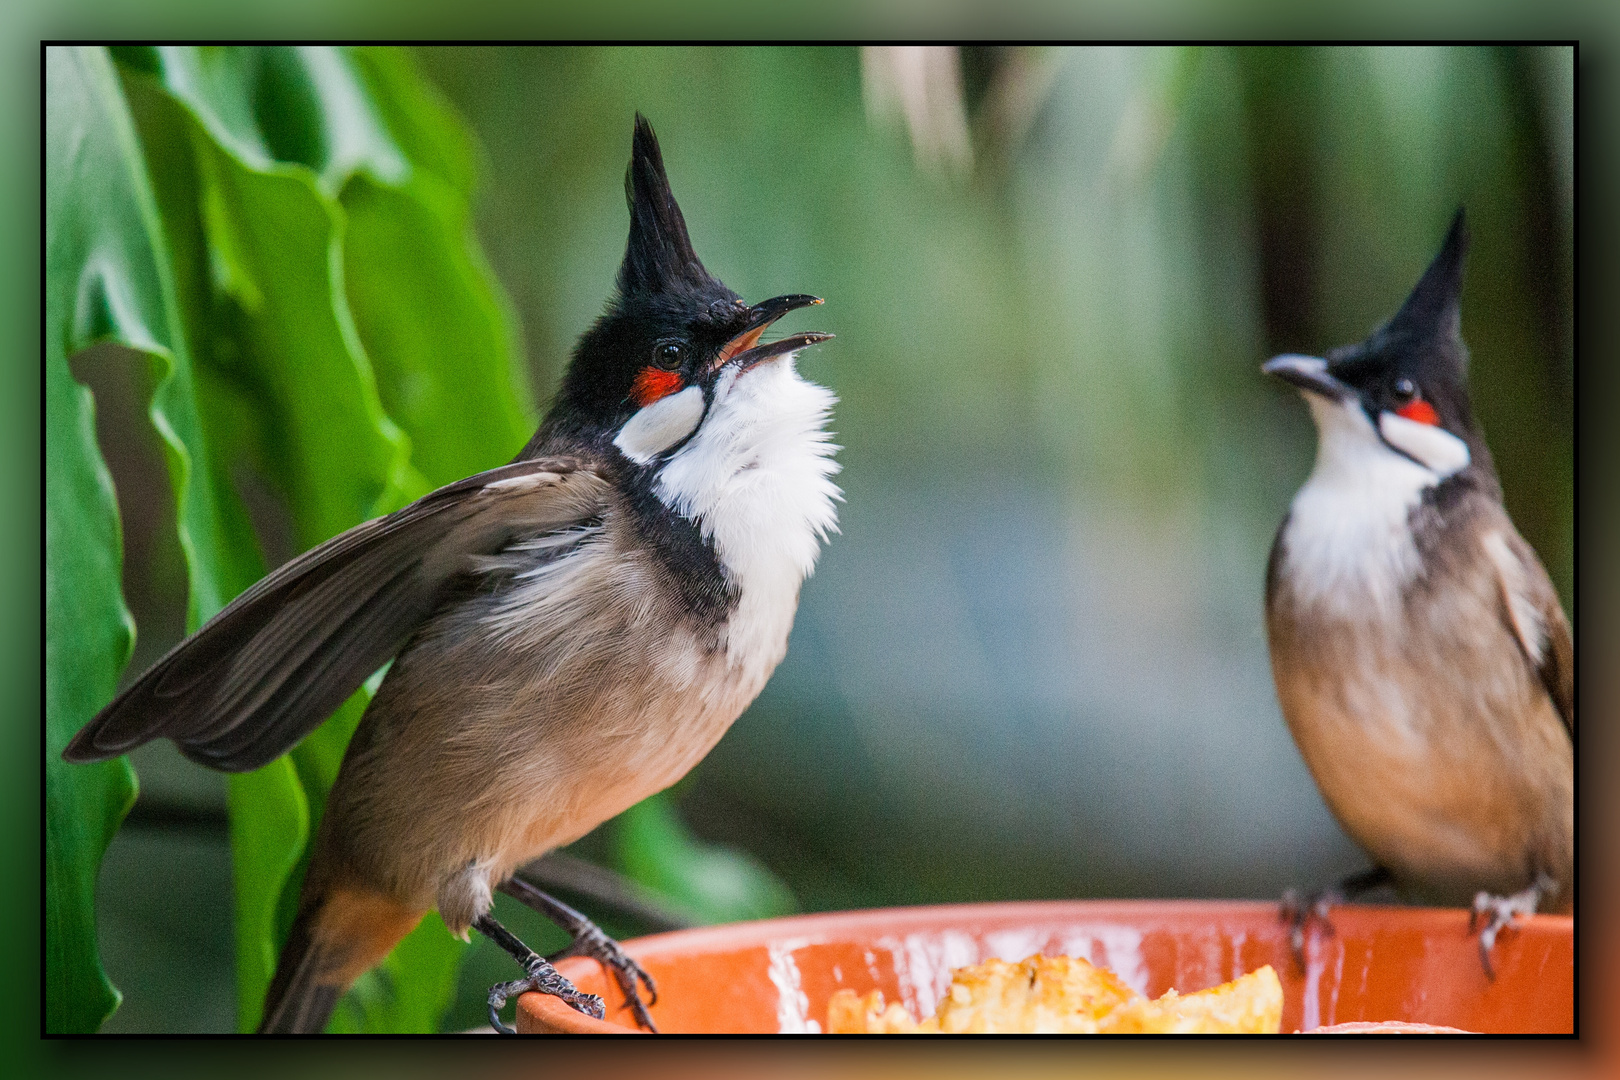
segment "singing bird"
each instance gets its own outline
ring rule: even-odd
[[[255,769],[287,751],[387,662],[393,661],[352,738],[317,831],[295,921],[268,993],[261,1032],[320,1032],[351,981],[377,963],[433,908],[458,936],[476,928],[517,958],[527,977],[491,989],[491,1023],[508,996],[536,988],[601,1017],[602,999],[581,993],[491,917],[492,891],[508,891],[575,936],[561,955],[592,954],[610,969],[642,1024],[652,1026],[637,985],[657,994],[647,975],[584,916],[516,878],[515,869],[674,783],[706,754],[760,690],[785,653],[801,587],[836,521],[835,448],[825,430],[835,396],[796,373],[795,353],[832,335],[802,332],[766,344],[761,336],[780,316],[821,300],[792,294],[749,306],[701,264],[670,188],[654,130],[637,114],[626,184],[631,230],[612,300],[578,343],[557,398],[536,434],[511,463],[442,487],[399,511],[357,526],[271,572],[144,673],[77,734],[64,754],[70,762],[98,761],[166,736],[191,760],[226,772]]]
[[[1459,210],[1441,249],[1397,314],[1361,343],[1335,349],[1322,358],[1283,354],[1261,369],[1299,388],[1319,430],[1316,464],[1277,533],[1267,574],[1266,617],[1275,684],[1285,720],[1329,808],[1374,865],[1306,903],[1286,901],[1298,950],[1305,919],[1324,915],[1332,901],[1386,882],[1413,898],[1449,905],[1472,904],[1486,973],[1497,934],[1518,914],[1573,906],[1574,752],[1573,652],[1569,624],[1543,566],[1506,514],[1489,450],[1471,411],[1467,380],[1468,354],[1460,332],[1460,296],[1467,232]]]

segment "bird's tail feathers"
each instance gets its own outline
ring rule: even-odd
[[[318,1034],[324,1030],[340,997],[358,976],[379,962],[422,918],[424,911],[410,911],[383,894],[367,889],[337,888],[312,898],[306,897],[282,951],[266,997],[259,1034]]]

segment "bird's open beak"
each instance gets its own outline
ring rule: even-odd
[[[1356,394],[1353,388],[1329,374],[1327,362],[1320,358],[1295,354],[1283,354],[1273,358],[1262,365],[1261,372],[1274,376],[1304,391],[1314,393],[1333,401],[1342,401]]]
[[[795,334],[777,341],[761,345],[759,339],[768,327],[788,312],[799,308],[821,304],[821,298],[802,294],[790,294],[766,300],[750,308],[747,328],[723,347],[715,362],[715,369],[733,363],[739,365],[739,373],[767,360],[833,338],[832,334],[813,332]]]

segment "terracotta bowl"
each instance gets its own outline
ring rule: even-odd
[[[1572,917],[1535,915],[1499,936],[1495,954],[1496,979],[1486,978],[1465,910],[1344,905],[1332,911],[1332,933],[1317,927],[1308,935],[1303,970],[1293,961],[1275,903],[1212,901],[1083,901],[960,905],[832,913],[679,931],[630,941],[624,946],[656,979],[661,995],[651,1014],[665,1033],[813,1033],[823,1029],[829,996],[844,986],[862,994],[878,988],[919,1016],[931,1015],[955,968],[995,956],[1013,962],[1034,954],[1081,956],[1115,971],[1148,996],[1204,989],[1270,963],[1282,981],[1285,997],[1282,1030],[1289,1033],[1390,1021],[1484,1033],[1574,1033],[1574,936]],[[603,995],[610,1011],[603,1022],[584,1016],[552,997],[530,992],[517,1002],[517,1029],[527,1033],[628,1034],[635,1026],[617,988],[594,960],[572,958],[558,966],[580,989]]]

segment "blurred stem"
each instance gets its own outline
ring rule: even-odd
[[[1268,354],[1314,347],[1320,324],[1317,311],[1317,273],[1320,239],[1317,227],[1319,198],[1315,164],[1314,117],[1319,91],[1312,54],[1303,48],[1246,47],[1235,50],[1241,80],[1249,141],[1250,184],[1260,261],[1260,297]]]

